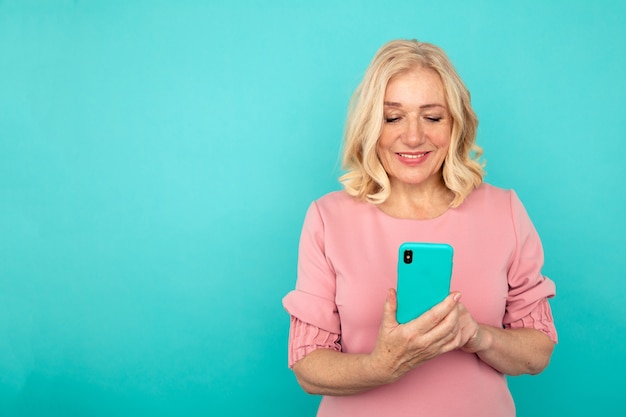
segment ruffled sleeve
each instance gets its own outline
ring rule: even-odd
[[[503,320],[504,328],[517,328],[524,327],[537,329],[548,335],[553,341],[557,343],[557,335],[548,299],[554,297],[556,293],[556,287],[553,281],[542,275],[541,270],[544,260],[543,250],[540,239],[524,207],[515,193],[511,191],[511,205],[513,224],[517,242],[508,274],[508,280],[509,288],[506,311]]]
[[[300,239],[298,262],[298,275],[295,289],[287,294],[283,299],[283,306],[292,317],[290,336],[290,366],[293,359],[300,359],[302,355],[292,353],[297,352],[306,354],[318,347],[338,346],[338,342],[340,335],[340,321],[335,299],[336,280],[333,268],[325,253],[324,224],[317,205],[313,203],[309,208],[306,215]],[[321,339],[309,335],[322,335]]]
[[[547,299],[542,299],[537,305],[535,309],[528,315],[510,323],[505,324],[505,328],[509,328],[513,329],[520,328],[532,328],[540,331],[547,335],[554,343],[558,343],[558,338],[550,306]]]
[[[327,331],[318,327],[302,321],[292,315],[290,321],[289,347],[288,350],[288,366],[291,368],[298,361],[303,358],[311,352],[317,349],[329,349],[337,351],[341,351],[340,339],[340,335],[332,332]]]

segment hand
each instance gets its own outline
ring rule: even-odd
[[[458,316],[459,337],[461,346],[460,345],[461,350],[470,353],[476,353],[486,348],[486,335],[484,329],[473,318],[462,302],[457,304]]]
[[[406,324],[399,324],[396,319],[397,299],[395,290],[390,289],[384,307],[383,318],[376,345],[370,357],[371,371],[379,377],[382,383],[392,382],[421,364],[441,354],[458,348],[465,343],[459,320],[459,314],[464,310],[459,310],[458,303],[461,293],[453,293],[426,313]],[[464,319],[469,325],[469,319]]]

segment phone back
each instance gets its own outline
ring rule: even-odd
[[[416,318],[443,300],[449,293],[453,262],[453,249],[450,245],[441,243],[429,243],[407,242],[400,246],[398,256],[397,300],[398,300],[397,317],[398,323],[405,323]]]

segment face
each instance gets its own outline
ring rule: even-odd
[[[382,132],[377,144],[377,153],[390,179],[393,192],[403,186],[412,186],[424,187],[441,185],[441,169],[450,144],[452,123],[446,102],[442,82],[439,75],[433,70],[425,68],[418,68],[398,75],[390,80],[387,86],[384,99],[384,118]]]

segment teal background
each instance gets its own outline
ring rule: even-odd
[[[542,237],[546,255],[545,272],[558,283],[558,295],[552,303],[560,338],[550,366],[541,376],[510,378],[519,416],[626,416],[621,386],[626,372],[624,280],[625,187],[626,3],[622,1],[329,1],[225,1],[0,0],[0,416],[204,416],[209,415],[314,416],[319,398],[303,394],[286,365],[288,319],[280,300],[294,285],[298,237],[305,210],[312,200],[338,187],[339,151],[348,100],[376,49],[390,38],[419,38],[444,47],[473,94],[473,102],[480,119],[479,140],[485,151],[489,183],[517,190]]]

